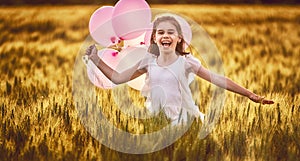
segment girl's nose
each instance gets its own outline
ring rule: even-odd
[[[163,36],[164,38],[169,36],[169,34],[168,33],[164,33]]]

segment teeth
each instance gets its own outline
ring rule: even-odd
[[[166,47],[170,46],[170,43],[162,43],[163,46]]]
[[[162,45],[165,47],[167,47],[171,45],[171,42],[162,42]]]

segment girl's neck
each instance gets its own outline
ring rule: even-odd
[[[177,59],[179,55],[178,56],[175,52],[173,53],[162,53],[158,56],[157,61],[158,64],[162,66],[168,65],[172,63],[177,60]]]

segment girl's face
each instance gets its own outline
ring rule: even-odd
[[[181,39],[175,26],[171,23],[166,21],[167,22],[162,22],[158,24],[156,28],[156,32],[154,36],[154,42],[158,45],[160,52],[175,52],[175,51],[177,44],[178,43],[182,40]]]

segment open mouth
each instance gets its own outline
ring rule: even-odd
[[[163,42],[161,43],[163,47],[169,47],[171,44],[171,42]]]

